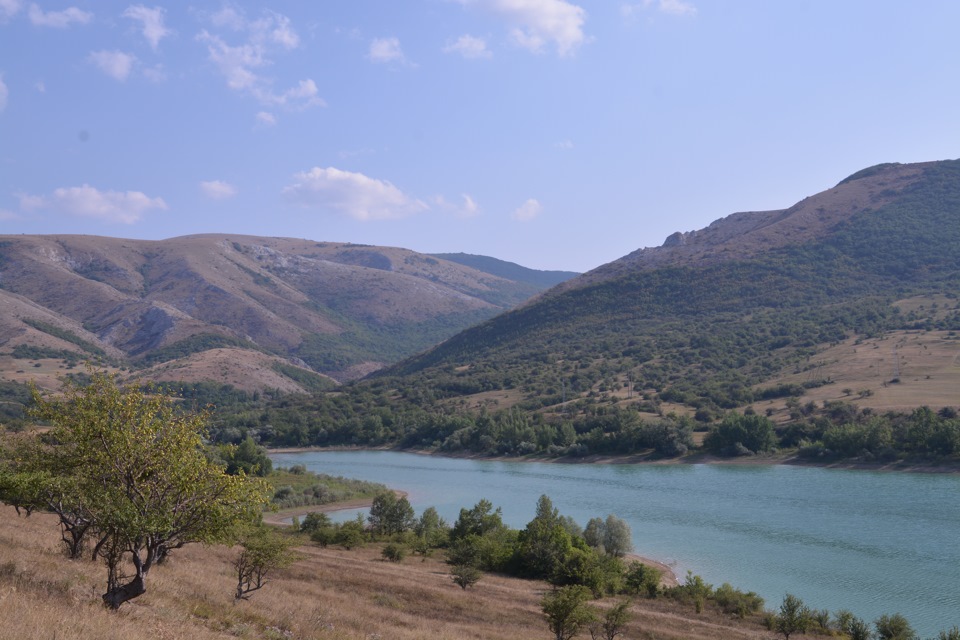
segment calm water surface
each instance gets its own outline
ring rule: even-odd
[[[960,622],[960,476],[854,471],[784,466],[656,465],[579,465],[463,460],[394,452],[361,451],[272,454],[276,465],[303,464],[312,471],[369,480],[407,491],[417,513],[432,505],[451,523],[462,507],[470,507],[484,497],[503,509],[504,522],[519,529],[532,519],[538,496],[548,494],[560,512],[584,524],[589,518],[613,513],[630,523],[637,552],[671,564],[681,580],[688,568],[716,586],[727,581],[740,589],[755,591],[766,599],[768,608],[777,608],[785,592],[794,593],[814,608],[847,609],[870,621],[884,613],[903,613],[924,638]]]

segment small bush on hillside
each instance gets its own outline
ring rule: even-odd
[[[400,544],[394,543],[389,543],[382,549],[382,557],[386,560],[393,562],[399,563],[406,557],[407,551],[406,547]]]

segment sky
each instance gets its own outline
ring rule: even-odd
[[[0,234],[87,234],[152,240],[199,233],[249,234],[404,247],[425,253],[462,252],[492,256],[534,268],[585,271],[735,212],[786,208],[863,168],[885,162],[914,162],[960,158],[960,2],[953,0],[336,0],[130,3],[108,0],[0,0]]]

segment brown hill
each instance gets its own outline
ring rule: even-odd
[[[535,286],[502,278],[464,265],[402,249],[293,239],[222,235],[200,235],[153,241],[87,236],[0,236],[0,354],[13,352],[42,359],[72,353],[85,358],[95,354],[119,364],[154,368],[148,376],[166,380],[173,370],[183,380],[202,379],[231,359],[213,348],[261,352],[255,363],[213,378],[247,388],[302,389],[302,385],[278,372],[271,360],[322,373],[339,380],[352,378],[431,346],[459,330],[520,303],[539,291]],[[156,365],[175,360],[179,364],[156,370]],[[256,371],[273,372],[263,378]]]
[[[672,266],[701,267],[733,260],[746,260],[776,249],[792,245],[801,245],[827,236],[840,224],[863,212],[879,209],[897,200],[903,190],[920,180],[926,169],[936,166],[937,162],[908,164],[890,163],[869,168],[852,175],[834,187],[808,197],[786,209],[755,212],[738,212],[716,220],[701,230],[672,233],[660,247],[641,248],[621,258],[561,284],[550,293],[556,293],[640,271]]]
[[[222,546],[188,545],[151,573],[147,593],[117,612],[110,612],[99,603],[105,575],[102,565],[87,561],[66,561],[59,550],[56,518],[39,512],[27,518],[18,517],[11,507],[2,506],[0,518],[0,639],[53,638],[60,640],[98,639],[105,640],[272,638],[367,640],[378,638],[417,640],[428,638],[517,640],[550,636],[540,608],[540,600],[550,587],[544,583],[488,574],[470,591],[463,591],[450,580],[449,568],[439,556],[406,560],[401,563],[384,562],[376,545],[347,551],[334,548],[322,549],[303,540],[298,561],[245,601],[233,602],[236,579],[231,564],[236,552]],[[754,640],[771,636],[754,620],[734,620],[708,605],[702,613],[663,598],[633,601],[626,637],[705,640]],[[614,604],[613,598],[595,603],[602,608]]]

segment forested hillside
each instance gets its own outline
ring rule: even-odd
[[[272,425],[264,440],[296,444],[352,443],[434,447],[490,453],[567,453],[651,451],[672,456],[700,443],[689,432],[720,426],[729,412],[762,412],[761,421],[779,429],[774,440],[760,439],[761,447],[820,445],[829,427],[883,421],[884,435],[872,446],[836,446],[830,450],[882,455],[931,455],[929,447],[895,437],[916,406],[929,403],[941,416],[924,424],[949,431],[936,456],[958,452],[953,409],[960,322],[960,160],[919,165],[882,165],[854,174],[835,187],[783,211],[733,215],[697,232],[678,234],[662,247],[641,251],[563,284],[533,302],[464,331],[431,350],[386,370],[340,394],[274,404],[233,424],[239,428]],[[928,353],[943,359],[941,368],[920,369]],[[712,440],[718,453],[744,442]],[[860,364],[866,350],[887,357]],[[896,411],[880,419],[877,411]]]

